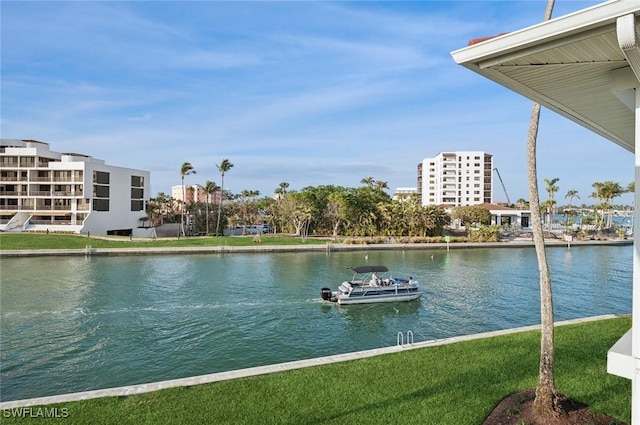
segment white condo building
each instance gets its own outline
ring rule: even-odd
[[[148,236],[147,229],[139,229],[150,192],[150,172],[106,165],[104,161],[76,153],[62,153],[51,151],[48,143],[32,140],[0,139],[0,231],[12,232],[31,231],[53,231],[62,232]]]
[[[462,151],[458,152],[443,152],[432,158],[425,158],[418,166],[417,191],[423,205],[440,205],[446,207],[466,206],[487,203],[492,203],[493,187],[493,162],[492,155],[479,151]]]

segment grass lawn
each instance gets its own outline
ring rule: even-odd
[[[258,244],[252,236],[214,237],[194,237],[151,239],[138,239],[130,240],[126,237],[111,237],[97,236],[87,237],[86,235],[66,234],[22,233],[0,233],[0,250],[27,250],[50,249],[84,249],[88,244],[95,248],[129,248],[160,247],[195,247],[218,246],[254,246]],[[299,245],[303,243],[299,237],[291,237],[269,234],[261,235],[260,245]],[[326,244],[330,240],[319,238],[307,238],[304,244]]]
[[[536,387],[540,340],[539,330],[521,333],[412,350],[352,361],[196,386],[169,389],[135,396],[106,398],[47,406],[67,409],[68,417],[60,420],[67,424],[268,424],[389,424],[478,425],[504,397],[518,390]],[[556,327],[556,385],[558,390],[569,397],[588,404],[592,410],[612,416],[623,422],[630,422],[631,381],[606,374],[606,351],[631,327],[631,317],[623,317]],[[2,423],[24,423],[30,420],[9,418],[5,410]]]

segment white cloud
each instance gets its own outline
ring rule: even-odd
[[[479,149],[493,153],[511,197],[527,197],[524,170],[524,150],[530,104],[526,100],[454,64],[448,52],[464,46],[472,38],[513,30],[540,21],[542,10],[541,2],[449,2],[3,2],[2,27],[3,62],[0,130],[4,137],[29,138],[50,142],[53,150],[83,152],[116,165],[151,170],[153,190],[168,192],[179,180],[179,165],[188,160],[198,169],[197,181],[219,179],[215,164],[227,157],[235,166],[228,179],[232,189],[255,189],[268,194],[283,180],[297,187],[325,184],[356,186],[366,175],[388,182],[391,187],[415,185],[416,162],[445,150]],[[586,192],[594,180],[632,180],[632,165],[623,151],[561,119],[542,114],[539,171],[541,178],[560,176],[562,189],[576,179],[579,192]],[[576,134],[580,140],[569,150],[557,150],[561,140]],[[557,4],[558,12],[578,9],[591,2]],[[590,152],[596,148],[600,163],[594,163]]]

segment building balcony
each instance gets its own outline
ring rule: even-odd
[[[32,190],[28,192],[4,192],[0,193],[0,196],[9,196],[11,195],[21,197],[37,197],[66,198],[73,198],[84,197],[83,193],[79,192],[65,191],[38,191]]]
[[[71,225],[73,221],[69,220],[57,220],[59,219],[48,220],[38,219],[40,220],[31,219],[28,223],[35,225]]]

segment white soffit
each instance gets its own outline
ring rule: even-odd
[[[566,117],[616,143],[630,151],[634,151],[634,112],[620,99],[620,93],[614,86],[614,76],[629,65],[619,45],[616,30],[617,17],[632,14],[636,15],[636,31],[639,31],[640,0],[612,0],[572,14],[556,18],[519,31],[505,34],[450,53],[456,62]]]

